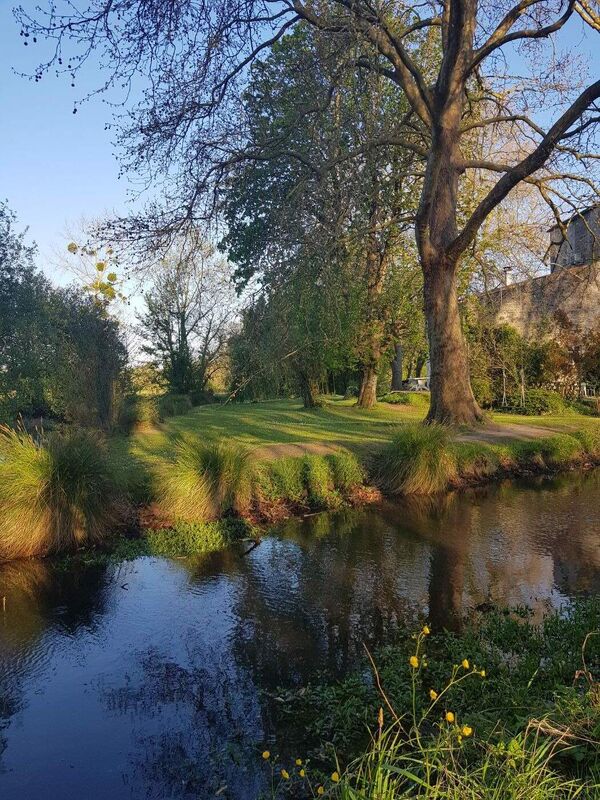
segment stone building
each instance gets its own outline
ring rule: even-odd
[[[526,337],[553,337],[566,323],[583,336],[600,325],[600,206],[595,206],[575,215],[563,223],[563,230],[557,225],[550,230],[550,242],[546,257],[550,273],[521,282],[498,287],[489,294],[489,306],[493,313],[495,324],[509,324]]]

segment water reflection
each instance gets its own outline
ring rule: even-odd
[[[0,796],[10,798],[180,798],[219,796],[236,799],[257,797],[265,777],[259,752],[276,732],[288,747],[296,746],[277,730],[277,687],[303,685],[320,670],[339,677],[359,663],[364,642],[372,647],[389,640],[423,613],[438,625],[455,626],[475,607],[527,604],[539,615],[581,593],[600,591],[600,474],[546,481],[506,485],[455,496],[317,516],[288,522],[248,555],[231,550],[204,558],[174,561],[142,559],[128,566],[61,571],[44,562],[24,562],[0,566],[0,596],[7,596],[7,611],[0,621],[0,733],[7,743],[0,760]]]

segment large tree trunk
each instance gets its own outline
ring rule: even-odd
[[[378,381],[377,368],[373,365],[367,365],[364,369],[358,400],[356,405],[362,408],[372,408],[376,403],[377,379]]]
[[[391,391],[398,391],[402,389],[403,356],[402,348],[400,344],[395,344],[395,355],[391,365],[392,369]]]
[[[471,388],[466,343],[462,331],[455,280],[455,269],[452,264],[443,263],[425,269],[425,310],[427,322],[430,354],[430,372],[431,406],[426,421],[447,424],[461,424],[472,425],[483,420],[484,416],[475,399]]]
[[[319,407],[319,387],[318,380],[302,371],[298,371],[298,376],[300,391],[305,409],[314,408]]]

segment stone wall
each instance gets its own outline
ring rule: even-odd
[[[505,286],[491,292],[488,297],[490,310],[495,324],[509,324],[526,337],[533,338],[541,334],[550,337],[559,330],[559,319],[564,316],[583,334],[600,326],[600,263],[565,269],[556,269],[553,273],[516,284]]]
[[[575,265],[590,264],[600,259],[600,207],[595,207],[584,211],[566,223],[567,238],[563,240],[563,234],[558,226],[553,227],[550,232],[551,241],[547,256],[550,263],[551,271]]]

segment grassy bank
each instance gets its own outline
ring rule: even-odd
[[[0,475],[6,475],[0,490],[0,558],[27,557],[87,546],[105,538],[107,531],[179,530],[183,524],[199,525],[233,517],[265,525],[293,514],[336,508],[377,498],[376,486],[388,494],[433,494],[466,485],[529,472],[548,472],[600,463],[600,420],[573,412],[542,417],[494,417],[488,427],[466,431],[419,425],[426,411],[426,396],[414,396],[409,403],[381,403],[368,412],[357,408],[351,402],[335,399],[320,408],[306,411],[293,399],[258,404],[201,406],[128,436],[116,436],[106,442],[94,435],[75,431],[36,437],[4,430],[0,443]],[[196,531],[191,538],[202,549],[201,535]],[[217,541],[207,527],[207,546]]]
[[[567,613],[550,615],[539,627],[531,624],[526,612],[488,614],[468,626],[462,634],[431,631],[428,626],[365,659],[364,667],[339,683],[312,683],[293,692],[279,692],[281,714],[288,728],[296,729],[305,746],[301,754],[305,776],[289,758],[269,757],[279,781],[273,795],[283,796],[293,782],[303,797],[313,796],[319,784],[330,797],[377,800],[420,798],[535,800],[578,797],[590,800],[600,797],[600,604],[597,598],[576,604]],[[281,780],[281,768],[291,777]],[[268,750],[277,753],[275,741]]]

